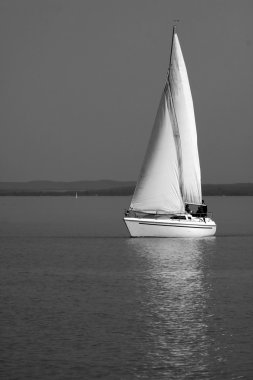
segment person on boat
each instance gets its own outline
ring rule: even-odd
[[[200,205],[199,205],[196,213],[195,216],[200,217],[204,216],[203,215],[203,208],[202,204]]]
[[[202,201],[203,215],[205,218],[207,215],[207,210],[208,212],[207,207],[207,206],[204,201],[203,199]]]
[[[198,207],[196,215],[198,217],[202,217],[205,223],[205,218],[207,215],[207,206],[204,201],[205,200],[202,200],[202,204]]]
[[[189,204],[186,204],[185,207],[185,211],[190,214],[193,212],[190,210]]]

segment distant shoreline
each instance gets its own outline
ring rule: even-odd
[[[76,196],[76,192],[80,196],[130,196],[134,193],[135,183],[134,181],[125,182],[105,180],[99,181],[83,181],[65,182],[43,181],[21,182],[0,182],[0,196]],[[208,196],[253,196],[253,183],[237,183],[235,184],[203,184],[202,189],[203,197]]]

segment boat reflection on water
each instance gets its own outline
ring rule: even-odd
[[[142,275],[146,280],[141,282],[145,285],[141,291],[140,301],[143,305],[139,309],[146,330],[145,339],[149,339],[149,351],[147,352],[148,360],[161,368],[171,368],[171,374],[177,372],[178,376],[187,374],[191,375],[204,372],[208,363],[207,358],[211,343],[207,333],[208,319],[211,315],[208,305],[211,288],[206,271],[207,265],[215,243],[215,237],[200,239],[128,239],[129,248],[133,250],[142,261],[143,271]]]

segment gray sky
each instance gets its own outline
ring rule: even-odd
[[[0,0],[0,137],[0,181],[12,181],[42,179],[62,180],[101,179],[136,180],[138,175],[152,127],[163,86],[168,65],[173,20],[180,18],[178,33],[187,67],[195,106],[202,177],[203,183],[253,182],[252,155],[253,127],[253,0],[54,0]]]

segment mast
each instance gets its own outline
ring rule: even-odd
[[[168,90],[168,86],[170,85],[170,79],[169,81],[170,76],[171,64],[172,59],[172,55],[174,43],[174,38],[176,31],[176,25],[173,25],[173,30],[172,35],[171,46],[170,53],[169,64],[167,72],[166,81],[164,89],[165,94],[167,94]]]
[[[167,97],[168,104],[171,108],[172,114],[172,120],[173,118],[172,125],[173,131],[176,147],[178,163],[179,173],[179,186],[182,198],[183,198],[183,177],[182,156],[182,152],[180,135],[179,128],[176,111],[175,109],[173,96],[172,95],[170,79],[170,74],[172,63],[172,56],[174,44],[174,38],[176,31],[176,25],[174,25],[173,28],[172,38],[171,45],[170,53],[169,66],[167,74],[166,82],[164,91],[168,98]]]
[[[171,66],[171,61],[173,48],[174,38],[175,33],[176,29],[176,25],[174,25],[173,28],[172,38],[171,45],[170,53],[169,66],[167,76],[167,81],[169,81],[169,78]]]

